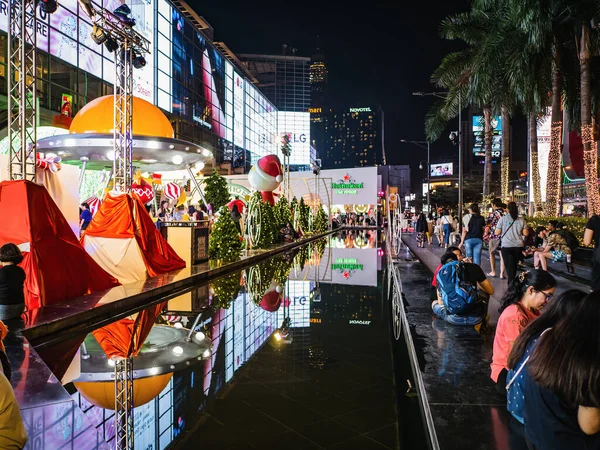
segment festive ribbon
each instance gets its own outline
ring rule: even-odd
[[[58,172],[61,168],[61,158],[57,156],[42,158],[40,153],[36,153],[36,166],[44,170],[48,170],[52,173]]]

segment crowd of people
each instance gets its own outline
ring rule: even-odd
[[[500,302],[500,315],[494,332],[493,351],[490,363],[490,377],[499,392],[506,396],[506,406],[514,421],[510,428],[526,440],[529,449],[567,449],[600,448],[600,291],[587,292],[571,288],[555,298],[556,280],[547,270],[548,260],[571,262],[572,252],[580,243],[562,223],[553,220],[533,231],[519,215],[515,203],[504,204],[494,199],[492,211],[485,217],[481,215],[478,205],[472,204],[463,219],[463,229],[459,240],[452,242],[445,237],[455,231],[453,217],[444,210],[433,221],[440,234],[437,245],[448,246],[435,271],[432,283],[432,313],[453,326],[474,326],[478,331],[487,324],[489,300],[495,289],[488,278],[496,275],[495,253],[500,253],[500,276],[508,279],[508,286]],[[600,217],[594,216],[587,224],[583,244],[588,245],[600,238]],[[429,242],[430,222],[422,213],[416,224],[419,246]],[[490,258],[490,271],[486,274],[481,265],[481,254],[486,240]],[[525,258],[532,258],[534,269],[527,271],[518,269]]]
[[[505,205],[500,199],[494,199],[490,207],[491,211],[484,217],[481,213],[479,205],[475,204],[470,205],[467,213],[462,218],[462,232],[459,233],[458,218],[449,213],[449,209],[440,209],[435,216],[430,213],[428,217],[423,213],[418,215],[415,224],[417,246],[436,245],[447,249],[455,246],[464,250],[469,261],[479,266],[482,266],[482,254],[486,247],[489,254],[489,271],[485,272],[487,277],[495,277],[499,274],[500,279],[514,280],[520,267],[524,265],[525,260],[531,258],[534,267],[547,270],[548,262],[566,262],[568,271],[572,273],[571,254],[580,244],[572,232],[566,228],[564,224],[555,220],[550,220],[546,226],[539,226],[534,230],[519,214],[517,206],[513,201]],[[600,237],[600,217],[596,229]],[[499,255],[499,272],[497,268],[496,255]],[[593,240],[593,233],[589,234],[589,240]],[[597,282],[600,284],[600,274]],[[597,269],[600,271],[600,262]]]
[[[498,391],[506,395],[506,408],[514,419],[511,429],[526,440],[529,449],[567,449],[600,448],[600,309],[600,291],[585,292],[578,289],[571,289],[554,298],[557,281],[549,272],[537,268],[527,271],[523,271],[511,280],[500,302],[500,314],[495,331],[490,369],[490,376]],[[478,331],[486,321],[490,295],[494,295],[494,288],[480,267],[464,256],[460,247],[448,247],[434,273],[432,311],[439,318],[455,326],[475,326]],[[510,223],[497,225],[502,231]]]

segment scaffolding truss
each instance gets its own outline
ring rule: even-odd
[[[35,148],[36,138],[36,75],[35,71],[36,53],[36,2],[31,0],[21,1],[8,1],[9,7],[9,25],[8,48],[9,61],[8,80],[8,134],[10,146],[9,151],[9,174],[11,180],[26,180],[35,182],[36,162],[36,152]]]
[[[114,100],[114,164],[113,168],[114,180],[114,189],[119,192],[127,192],[131,187],[133,175],[132,154],[132,132],[133,110],[133,67],[132,58],[131,43],[127,37],[115,56],[115,77]]]
[[[115,381],[115,398],[116,406],[115,410],[116,438],[116,449],[121,450],[134,450],[134,439],[133,384],[133,358],[129,357],[115,362],[115,371],[114,375]]]

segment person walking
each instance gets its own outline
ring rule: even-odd
[[[448,210],[444,209],[442,214],[441,221],[444,238],[444,245],[447,249],[449,245],[450,236],[453,229],[452,222],[453,224],[453,219]]]
[[[427,239],[428,225],[425,215],[426,214],[420,213],[416,222],[417,242],[417,246],[423,248]]]
[[[431,246],[433,243],[433,238],[435,221],[432,213],[429,213],[428,216],[427,220],[428,230],[427,234],[428,234],[428,242]]]
[[[490,231],[491,230],[488,243],[489,252],[490,268],[491,269],[487,276],[492,277],[496,277],[496,258],[495,260],[496,253],[500,253],[500,278],[504,278],[504,265],[500,248],[500,236],[496,235],[494,232],[500,219],[504,216],[504,211],[502,207],[502,202],[499,198],[495,198],[492,203],[493,207],[493,211],[488,215],[487,220]]]
[[[461,240],[459,247],[465,246],[466,256],[471,259],[473,263],[480,266],[481,264],[481,256],[483,245],[483,236],[485,225],[485,220],[480,213],[479,205],[475,204],[471,204],[469,208],[469,219],[466,226],[463,229]]]
[[[510,202],[507,207],[508,209],[508,214],[504,216],[499,220],[495,230],[495,234],[501,237],[501,251],[505,266],[506,273],[509,283],[515,279],[520,258],[524,247],[523,236],[527,236],[528,232],[524,219],[519,217],[517,207],[515,202]]]
[[[591,282],[590,286],[592,290],[600,289],[600,216],[596,214],[587,221],[585,228],[583,241],[583,245],[590,246],[594,242],[595,251],[592,260],[592,267]]]

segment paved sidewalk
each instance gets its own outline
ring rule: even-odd
[[[410,234],[402,234],[402,241],[406,246],[403,254],[402,250],[398,253],[398,258],[411,258],[411,253],[418,258],[432,273],[439,264],[441,255],[445,252],[445,248],[440,247],[436,244],[432,245],[427,245],[423,248],[417,247],[416,239],[414,235]],[[496,325],[499,315],[498,308],[502,297],[507,289],[508,280],[502,280],[498,277],[488,278],[494,287],[495,291],[494,295],[491,297],[488,311],[490,315],[490,324]],[[577,288],[586,291],[590,291],[590,286],[579,283],[555,273],[552,273],[557,280],[557,286],[556,293],[558,294],[568,289]],[[489,257],[489,253],[483,251],[482,256],[482,267],[485,273],[490,271]],[[496,265],[499,273],[499,258]],[[531,269],[528,265],[527,270]]]

